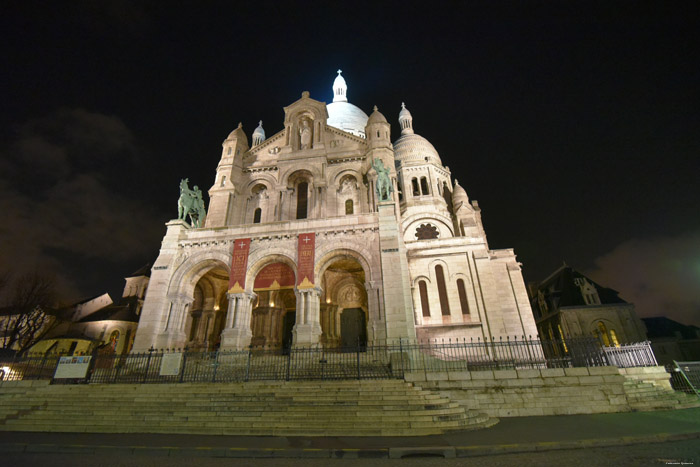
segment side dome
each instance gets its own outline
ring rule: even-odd
[[[452,195],[452,200],[455,210],[457,210],[464,205],[465,206],[470,207],[468,197],[466,192],[463,187],[459,184],[457,180],[455,179],[454,189]]]
[[[416,134],[404,134],[393,144],[395,155],[395,160],[403,164],[412,162],[423,163],[432,163],[441,165],[441,160],[434,146],[427,140],[421,136]]]
[[[368,120],[368,123],[388,123],[384,115],[380,112],[378,110],[377,106],[374,106],[373,112],[370,116]]]
[[[402,109],[399,115],[399,122],[402,130],[402,134],[394,144],[395,158],[396,162],[403,164],[408,163],[431,163],[441,165],[441,160],[434,146],[427,140],[413,131],[412,116],[406,107],[404,103],[401,104]]]

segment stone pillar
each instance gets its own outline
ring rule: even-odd
[[[397,218],[396,204],[392,201],[378,203],[379,217],[380,253],[383,275],[383,300],[385,307],[386,339],[391,343],[400,339],[415,340],[416,336],[414,321],[413,300],[412,300],[406,247],[403,242]]]
[[[183,348],[186,343],[186,337],[184,328],[189,307],[193,300],[192,298],[176,297],[171,300],[171,305],[169,314],[166,323],[165,328],[162,333],[157,336],[155,348]]]
[[[245,292],[236,294],[227,294],[229,301],[226,319],[226,326],[221,336],[221,350],[239,350],[247,348],[250,344],[252,336],[251,323],[251,317],[253,302],[256,296],[254,293]]]
[[[293,330],[294,345],[317,345],[320,341],[320,337],[322,333],[320,323],[320,302],[321,290],[317,288],[311,288],[307,289],[296,289],[297,301],[296,323]]]
[[[386,339],[386,327],[383,312],[382,302],[378,298],[380,294],[381,285],[380,281],[365,282],[365,288],[367,295],[368,317],[368,342],[378,345],[384,344]]]

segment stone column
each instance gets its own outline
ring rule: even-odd
[[[296,289],[297,301],[296,323],[293,330],[294,345],[314,345],[319,343],[322,332],[320,324],[320,302],[321,290],[318,288],[310,288],[308,289]]]
[[[227,294],[229,301],[228,309],[226,319],[226,326],[221,336],[221,350],[239,350],[247,348],[250,344],[252,336],[251,323],[251,315],[253,302],[256,296],[254,293],[246,292],[235,294]]]

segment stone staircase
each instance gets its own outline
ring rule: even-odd
[[[5,382],[0,388],[0,431],[81,432],[106,433],[180,433],[197,434],[301,436],[412,436],[441,434],[453,430],[484,428],[497,423],[497,419],[469,411],[439,394],[417,388],[401,380],[362,380],[358,381],[217,383],[80,385],[50,385],[45,381]]]
[[[700,400],[697,396],[677,391],[670,390],[652,383],[632,380],[628,380],[623,383],[623,387],[630,407],[633,411],[644,411],[670,409],[678,409],[700,407]]]

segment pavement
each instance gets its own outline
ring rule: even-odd
[[[477,430],[457,431],[441,435],[414,437],[358,437],[242,436],[166,434],[133,434],[3,432],[0,442],[0,452],[105,454],[193,457],[284,458],[396,458],[434,456],[450,458],[480,456],[513,453],[652,443],[700,438],[700,408],[678,410],[603,414],[505,418],[493,427]]]

